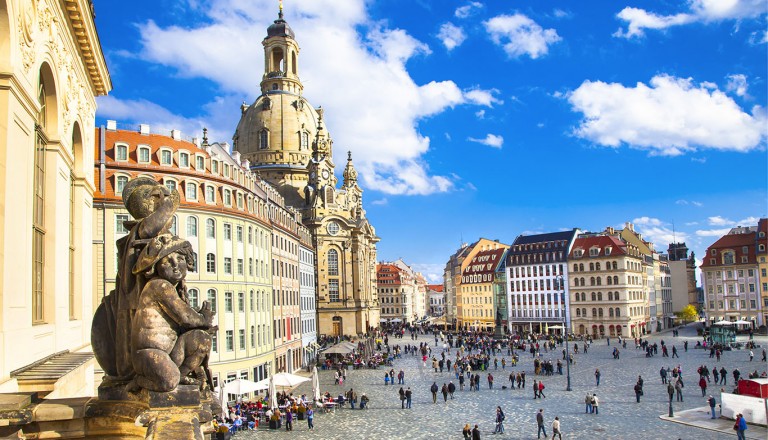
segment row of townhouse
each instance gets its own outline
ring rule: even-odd
[[[317,347],[316,278],[316,258],[310,232],[303,224],[299,212],[286,205],[278,190],[250,171],[248,162],[241,160],[237,152],[231,153],[227,144],[183,140],[177,130],[169,136],[151,133],[148,126],[142,125],[138,131],[117,129],[115,121],[108,121],[107,126],[96,130],[95,171],[97,186],[94,196],[94,255],[96,271],[94,285],[96,303],[114,287],[116,268],[115,242],[129,231],[126,225],[131,219],[122,202],[122,190],[130,179],[142,176],[151,178],[178,192],[181,202],[172,223],[171,232],[189,241],[196,255],[197,265],[189,271],[186,281],[191,306],[198,307],[207,300],[216,312],[218,331],[214,334],[210,365],[216,384],[242,378],[256,381],[266,378],[271,372],[296,371],[315,357]]]
[[[656,252],[652,243],[645,241],[630,222],[621,231],[609,227],[598,233],[587,233],[576,229],[558,232],[519,236],[509,245],[483,238],[471,244],[464,245],[449,258],[444,274],[446,324],[466,329],[492,330],[498,321],[511,332],[539,333],[564,327],[577,334],[595,336],[637,336],[673,326],[674,316],[673,303],[673,287],[676,283],[686,285],[680,291],[685,298],[681,306],[687,305],[688,292],[695,289],[692,264],[688,264],[687,250],[676,258],[682,262],[684,268],[674,280],[667,255]]]
[[[426,280],[422,274],[415,271],[401,259],[394,262],[381,262],[376,265],[377,283],[377,292],[380,303],[380,322],[385,323],[415,323],[424,321],[427,317],[430,309],[430,299]]]

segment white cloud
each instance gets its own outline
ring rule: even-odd
[[[485,110],[482,109],[475,112],[475,116],[479,119],[484,119],[485,115]]]
[[[379,199],[371,201],[370,204],[373,205],[383,206],[388,204],[388,199],[386,198],[381,198],[383,199]]]
[[[632,7],[626,7],[617,14],[617,18],[627,23],[627,29],[619,28],[613,35],[617,37],[628,38],[644,36],[645,29],[661,30],[676,26],[699,22],[707,23],[756,17],[765,13],[765,5],[764,0],[688,0],[689,10],[671,15],[661,15],[641,9]]]
[[[746,75],[742,74],[732,74],[727,77],[728,81],[726,85],[726,91],[732,92],[739,96],[744,97],[747,93],[747,89],[748,87]]]
[[[753,216],[747,217],[742,219],[738,221],[734,221],[724,217],[720,216],[712,216],[707,219],[709,225],[714,226],[728,226],[732,227],[737,226],[756,226],[760,218]]]
[[[657,218],[650,217],[646,217],[635,218],[632,222],[635,226],[635,230],[643,235],[643,239],[653,243],[656,250],[660,251],[667,248],[667,244],[675,242],[683,242],[688,240],[688,236],[685,232],[673,230],[669,224]]]
[[[286,19],[294,31],[301,46],[299,69],[305,87],[304,96],[315,106],[323,105],[326,124],[336,144],[346,146],[335,150],[338,164],[347,148],[352,150],[364,187],[390,194],[425,194],[448,191],[454,186],[450,178],[430,174],[422,156],[431,148],[439,148],[439,144],[420,134],[417,127],[420,120],[462,104],[493,105],[493,98],[485,103],[477,97],[484,93],[493,95],[494,91],[483,91],[475,87],[466,91],[450,80],[416,84],[406,68],[407,60],[430,53],[430,48],[401,29],[389,29],[381,22],[373,22],[368,15],[365,0],[295,0],[295,6],[286,9]],[[264,53],[259,41],[266,33],[266,29],[277,16],[273,0],[241,2],[234,0],[214,0],[198,12],[206,14],[205,20],[165,27],[151,21],[139,24],[141,51],[138,58],[174,69],[179,77],[204,78],[212,81],[223,91],[219,111],[205,114],[210,132],[222,134],[220,140],[230,140],[240,116],[239,107],[242,101],[252,102],[259,95]]]
[[[466,18],[470,16],[474,11],[483,7],[483,3],[472,1],[466,5],[459,7],[455,10],[454,15],[458,18]]]
[[[734,222],[728,219],[727,219],[720,216],[713,216],[708,218],[708,224],[714,226],[719,226],[730,225]]]
[[[450,23],[445,23],[441,26],[437,36],[442,42],[448,51],[450,51],[459,46],[465,41],[466,35],[463,30],[463,29]]]
[[[415,263],[410,265],[410,266],[414,271],[419,272],[426,278],[429,284],[443,284],[443,275],[445,266],[443,264],[425,263]]]
[[[654,154],[667,155],[677,155],[699,149],[746,152],[760,147],[765,138],[766,115],[764,109],[757,106],[753,107],[752,114],[746,113],[726,94],[716,89],[695,85],[692,80],[665,75],[659,75],[652,78],[649,84],[637,83],[635,87],[626,87],[622,84],[587,81],[566,96],[574,110],[583,113],[584,117],[574,132],[576,136],[590,140],[598,144],[615,148],[624,144],[637,148],[649,150]]]
[[[700,237],[719,237],[728,234],[731,228],[726,228],[722,229],[700,230],[695,230],[695,234]]]
[[[545,29],[528,17],[519,13],[512,15],[500,15],[492,18],[483,23],[493,42],[503,47],[505,51],[510,57],[515,58],[525,55],[535,59],[548,53],[549,46],[561,40],[555,29]]]
[[[683,199],[680,199],[675,202],[676,204],[681,205],[692,205],[698,207],[702,207],[703,203],[696,201],[691,200],[691,201]]]
[[[572,15],[572,13],[561,9],[556,9],[552,12],[556,18],[570,18]]]
[[[499,135],[487,134],[485,138],[479,139],[471,137],[467,139],[472,142],[478,143],[492,147],[500,149],[503,145],[503,137]]]
[[[495,104],[503,104],[503,101],[494,96],[500,92],[496,89],[484,90],[476,88],[467,91],[463,94],[468,102],[471,103],[482,106],[491,107]]]

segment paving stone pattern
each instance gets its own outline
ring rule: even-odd
[[[614,360],[611,352],[618,342],[614,337],[609,347],[604,340],[593,343],[586,356],[580,348],[571,371],[573,392],[566,392],[566,375],[543,376],[546,398],[534,400],[531,385],[534,379],[532,355],[521,352],[517,368],[502,370],[500,355],[498,370],[489,370],[495,377],[493,390],[488,389],[487,372],[481,372],[481,391],[458,391],[458,382],[452,373],[436,373],[429,366],[423,367],[420,357],[409,355],[395,361],[395,374],[402,368],[405,372],[405,382],[413,391],[413,409],[401,409],[398,393],[400,385],[384,385],[384,369],[350,370],[343,386],[334,385],[333,371],[320,371],[321,392],[329,391],[333,396],[353,388],[359,396],[364,392],[370,397],[370,408],[364,410],[344,408],[330,414],[316,413],[314,430],[309,432],[306,421],[295,421],[294,432],[260,429],[256,432],[239,432],[235,438],[372,439],[407,439],[460,438],[464,423],[478,424],[483,437],[526,439],[536,438],[535,413],[543,407],[547,434],[551,436],[551,424],[555,416],[559,416],[564,439],[720,439],[724,434],[660,420],[659,415],[668,413],[668,398],[659,376],[660,367],[682,366],[684,382],[684,402],[673,402],[675,412],[707,405],[698,386],[697,368],[704,363],[710,368],[724,366],[728,372],[727,391],[733,387],[733,368],[737,366],[745,378],[751,370],[766,370],[766,364],[760,361],[760,350],[768,345],[768,337],[755,337],[762,347],[755,350],[755,359],[749,363],[748,350],[726,351],[720,363],[709,357],[709,350],[693,349],[697,339],[693,324],[681,329],[678,338],[667,332],[652,335],[647,339],[652,343],[663,339],[666,344],[677,346],[680,358],[662,358],[660,346],[656,356],[647,359],[642,350],[635,350],[633,342],[628,342],[627,349],[621,349],[619,360]],[[455,399],[444,403],[439,391],[437,404],[433,404],[429,389],[433,381],[441,386],[451,380],[456,384]],[[501,389],[502,385],[508,385],[508,374],[512,371],[526,370],[526,389]],[[599,415],[585,414],[584,398],[587,392],[596,393],[599,399]],[[439,355],[432,336],[423,335],[415,342],[407,336],[402,339],[390,339],[391,344],[416,344],[428,340],[435,355]],[[506,415],[504,435],[494,434],[496,405],[501,406]],[[644,396],[636,403],[633,388],[639,374],[644,378]],[[555,360],[563,355],[559,346],[555,352],[542,352],[542,358]],[[297,388],[294,393],[311,395],[311,381]],[[720,404],[720,387],[711,385],[706,394],[713,393]],[[594,370],[601,370],[601,384],[595,387]],[[683,350],[684,340],[690,341],[688,353]]]

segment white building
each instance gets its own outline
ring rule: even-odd
[[[315,266],[315,254],[311,245],[311,237],[307,228],[301,228],[300,233],[301,238],[299,247],[300,299],[301,304],[300,308],[302,331],[302,344],[304,356],[303,363],[304,366],[308,365],[316,356],[317,344],[317,320],[316,297]]]

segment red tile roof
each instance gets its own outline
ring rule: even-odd
[[[478,252],[467,265],[463,271],[462,276],[474,275],[493,274],[501,261],[503,255],[507,248],[499,248],[497,249],[487,250]]]
[[[732,250],[735,256],[733,265],[748,264],[756,264],[755,244],[757,235],[754,231],[748,233],[734,234],[727,234],[723,236],[707,248],[706,254],[703,258],[703,262],[701,267],[711,267],[724,265],[723,260],[723,252],[727,250]],[[742,257],[747,257],[744,263]],[[713,256],[712,250],[716,251]]]
[[[569,258],[579,258],[574,256],[574,253],[577,249],[583,251],[583,257],[605,257],[605,248],[611,246],[611,256],[626,254],[626,244],[618,238],[612,235],[599,235],[597,236],[592,236],[576,238],[573,245]],[[590,255],[590,249],[594,248],[597,247],[599,251],[597,255]]]
[[[427,288],[433,291],[442,293],[444,290],[444,285],[442,284],[431,284],[427,285]]]

